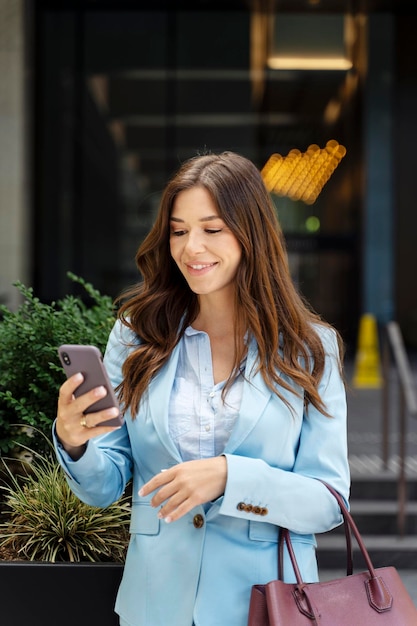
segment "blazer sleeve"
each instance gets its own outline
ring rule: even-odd
[[[126,425],[108,434],[89,440],[86,450],[82,457],[76,461],[72,460],[57,440],[54,423],[53,432],[53,439],[58,461],[65,471],[69,485],[74,493],[83,501],[93,506],[106,507],[120,498],[132,474],[132,464],[130,443]],[[114,326],[110,334],[104,358],[104,362],[114,389],[120,383],[122,375],[121,367],[128,351],[129,337],[119,321]]]
[[[300,435],[294,450],[294,464],[291,471],[286,470],[268,465],[263,459],[227,454],[228,474],[226,489],[219,513],[255,520],[252,511],[247,512],[238,503],[249,502],[265,511],[263,516],[255,515],[257,520],[271,523],[287,528],[297,533],[314,533],[325,532],[343,522],[337,502],[320,480],[327,482],[342,495],[347,504],[350,490],[350,477],[347,450],[347,413],[345,388],[339,369],[337,341],[333,330],[321,331],[326,354],[325,368],[319,386],[319,392],[331,417],[324,416],[312,406],[303,417]]]

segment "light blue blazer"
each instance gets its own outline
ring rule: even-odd
[[[122,495],[127,481],[133,476],[133,499],[130,542],[122,581],[115,608],[124,626],[209,626],[246,626],[250,592],[252,584],[265,583],[277,577],[277,542],[279,525],[292,530],[293,544],[304,581],[318,580],[314,533],[326,532],[343,521],[337,504],[328,491],[316,478],[328,482],[348,501],[350,483],[347,453],[345,389],[337,366],[337,346],[333,330],[320,330],[327,355],[325,368],[319,391],[332,418],[325,417],[311,406],[306,417],[301,398],[281,389],[294,408],[293,414],[281,399],[269,390],[259,374],[252,375],[257,356],[256,342],[252,342],[249,348],[241,409],[238,420],[224,451],[228,465],[228,477],[224,495],[205,506],[198,506],[182,519],[168,524],[158,519],[156,510],[149,505],[149,499],[137,496],[140,486],[162,470],[181,462],[178,451],[170,437],[168,425],[168,405],[177,365],[179,347],[151,383],[135,421],[127,410],[124,426],[119,430],[89,442],[85,454],[75,463],[57,446],[58,457],[66,472],[73,491],[84,501],[96,506],[107,506]],[[115,387],[121,380],[121,366],[130,348],[125,345],[135,339],[118,321],[110,336],[104,361]],[[285,581],[295,580],[288,557],[284,561]]]

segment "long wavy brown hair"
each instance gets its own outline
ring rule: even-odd
[[[303,389],[306,407],[310,403],[325,415],[329,416],[318,392],[318,386],[324,369],[325,353],[316,325],[328,326],[310,308],[298,293],[291,279],[283,235],[277,219],[273,203],[256,166],[246,158],[232,152],[195,156],[183,164],[166,186],[154,225],[137,252],[136,263],[144,281],[121,295],[118,317],[140,338],[140,344],[132,350],[123,365],[123,380],[118,389],[120,401],[125,408],[130,407],[132,416],[136,415],[140,401],[151,380],[167,361],[187,326],[193,322],[199,311],[198,297],[191,290],[170,254],[170,217],[175,199],[181,191],[199,186],[208,191],[216,206],[220,216],[238,240],[242,249],[242,256],[235,280],[235,343],[234,368],[225,386],[226,393],[237,374],[246,350],[245,335],[249,334],[256,340],[258,352],[257,367],[268,387],[281,398],[280,389],[284,388],[296,393],[294,384],[287,382],[288,378]],[[340,351],[343,343],[337,333]]]

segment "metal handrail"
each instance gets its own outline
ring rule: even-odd
[[[386,324],[383,348],[383,357],[382,361],[383,371],[383,407],[382,416],[383,420],[382,431],[382,457],[386,469],[388,465],[389,412],[390,402],[390,354],[392,354],[398,380],[399,392],[399,453],[400,465],[397,490],[398,504],[397,526],[400,535],[404,537],[405,531],[406,503],[406,449],[407,427],[407,415],[417,416],[417,398],[415,393],[412,372],[398,322],[392,321]]]

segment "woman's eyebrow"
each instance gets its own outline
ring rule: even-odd
[[[222,219],[220,216],[216,215],[213,215],[209,216],[199,219],[199,223],[200,222],[212,221],[218,219]],[[181,223],[183,223],[186,221],[185,220],[175,217],[171,216],[170,219],[170,221]]]

